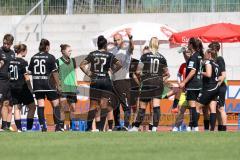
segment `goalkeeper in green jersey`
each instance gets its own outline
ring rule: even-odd
[[[72,126],[72,120],[75,110],[77,100],[76,89],[77,91],[77,87],[76,68],[77,68],[76,63],[74,58],[70,58],[71,53],[72,51],[70,45],[66,44],[61,44],[60,46],[62,55],[63,56],[56,60],[56,65],[57,63],[58,67],[59,76],[62,88],[62,92],[60,100],[61,104],[61,112],[62,126],[64,126],[65,113],[69,111],[70,108],[70,129]]]

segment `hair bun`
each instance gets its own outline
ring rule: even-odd
[[[20,44],[18,44],[14,46],[14,52],[18,53],[18,52],[20,48]]]

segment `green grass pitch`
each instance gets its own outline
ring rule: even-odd
[[[107,160],[111,159],[122,160],[165,160],[169,159],[176,160],[215,160],[213,159],[222,160],[236,160],[240,159],[240,132],[230,132],[222,133],[216,132],[212,133],[208,132],[202,133],[172,133],[168,132],[162,133],[151,133],[145,132],[139,133],[119,132],[97,133],[66,132],[64,133],[43,133],[39,132],[33,133],[4,133],[0,132],[0,160],[7,160],[17,159],[28,160],[66,160],[68,159],[73,160],[77,159],[86,160]]]

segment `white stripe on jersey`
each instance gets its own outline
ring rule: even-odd
[[[46,92],[55,91],[57,90],[36,90],[33,92]]]
[[[208,90],[206,91],[212,91],[216,90],[219,86],[218,83],[215,88]]]

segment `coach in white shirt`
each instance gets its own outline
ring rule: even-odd
[[[130,101],[130,90],[131,86],[129,74],[129,70],[131,61],[131,57],[133,53],[134,47],[134,45],[132,39],[132,35],[128,34],[129,41],[128,45],[123,42],[123,40],[122,35],[118,34],[115,34],[113,38],[114,38],[114,47],[110,50],[122,64],[122,68],[117,72],[112,77],[114,88],[115,93],[119,99],[119,101],[123,108],[124,112],[124,127],[120,129],[123,130],[127,130],[129,125],[130,117],[131,113],[131,109],[129,105]],[[113,110],[114,115],[115,127],[115,131],[117,128],[119,129],[120,123],[120,105],[115,107],[114,108],[114,112]]]

